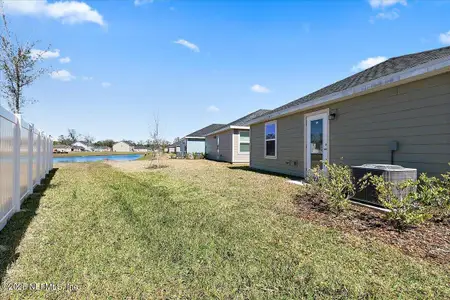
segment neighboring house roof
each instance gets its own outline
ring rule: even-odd
[[[75,149],[79,149],[81,148],[85,150],[89,150],[93,149],[86,144],[86,143],[79,141],[78,141],[74,143],[73,142],[72,147]],[[78,147],[80,148],[77,148]]]
[[[225,125],[225,126],[221,127],[216,130],[209,133],[208,135],[210,135],[225,131],[227,130],[236,128],[237,129],[249,129],[249,122],[254,119],[262,116],[269,112],[270,112],[270,110],[264,109],[260,109],[258,110]]]
[[[224,124],[212,124],[208,126],[194,132],[185,136],[184,138],[195,138],[195,137],[199,138],[203,138],[211,132],[212,132],[226,125]]]
[[[174,143],[168,146],[169,147],[179,147],[181,145],[181,141],[180,141],[176,143]]]
[[[336,101],[342,98],[348,98],[357,96],[363,93],[371,92],[376,89],[378,90],[389,87],[392,84],[396,83],[400,84],[406,80],[411,80],[415,77],[423,76],[429,72],[429,76],[449,71],[450,61],[450,47],[444,47],[442,48],[416,53],[391,58],[381,63],[323,88],[296,100],[279,107],[252,121],[251,124],[270,119],[331,101]]]
[[[134,146],[135,149],[149,149],[149,147],[145,146]]]

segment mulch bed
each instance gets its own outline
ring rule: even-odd
[[[450,266],[450,222],[434,222],[430,221],[426,223],[416,227],[401,231],[395,229],[389,221],[385,219],[383,212],[356,205],[351,205],[348,211],[339,214],[335,214],[327,210],[324,203],[316,201],[309,195],[301,194],[296,197],[298,216],[313,223],[332,228],[366,239],[375,239],[387,244],[393,245],[406,254],[414,257],[418,257],[432,262]]]

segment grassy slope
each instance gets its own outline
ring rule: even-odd
[[[62,157],[81,156],[94,156],[113,155],[117,155],[136,154],[142,154],[144,153],[134,152],[115,152],[110,151],[106,152],[71,152],[64,154],[53,153],[53,157]]]
[[[123,173],[103,164],[73,164],[59,169],[41,201],[40,206],[16,252],[21,254],[7,272],[5,284],[13,282],[45,282],[78,284],[80,290],[72,297],[122,297],[126,296],[207,298],[240,296],[254,298],[295,298],[312,296],[352,298],[363,295],[384,298],[450,298],[448,271],[421,261],[415,260],[385,246],[344,236],[337,232],[308,224],[290,214],[290,198],[296,187],[284,184],[283,178],[224,168],[213,169],[206,175],[204,169],[189,168],[190,176],[183,176],[187,170],[166,168],[162,171],[141,173]],[[4,290],[4,297],[17,296],[42,297],[45,292],[12,292]],[[4,234],[16,225],[18,220],[12,220],[10,229],[0,234],[0,243],[6,239]],[[61,291],[52,295],[63,296]]]

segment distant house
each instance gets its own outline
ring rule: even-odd
[[[134,152],[149,152],[149,147],[145,146],[134,146]]]
[[[181,152],[182,154],[193,153],[205,153],[205,136],[210,133],[226,125],[224,124],[212,124],[208,126],[189,134],[182,138],[180,145],[180,150],[176,153]]]
[[[71,151],[74,152],[84,152],[86,151],[84,147],[80,146],[71,146]]]
[[[206,158],[221,161],[233,163],[249,163],[250,157],[250,129],[248,122],[253,119],[261,116],[270,110],[260,109],[219,128],[211,132],[206,135],[206,151],[205,149]]]
[[[72,151],[76,150],[77,151],[93,151],[92,147],[89,147],[86,143],[78,141],[71,145],[72,147]]]
[[[101,147],[94,147],[93,150],[95,152],[110,152],[111,150],[111,148],[109,147],[105,147],[99,146]]]
[[[168,153],[179,153],[181,150],[181,141],[176,143],[175,143],[168,146]]]
[[[168,147],[168,153],[176,153],[176,145],[174,144],[170,145]]]
[[[133,152],[134,150],[134,146],[130,145],[127,143],[122,141],[122,142],[115,143],[113,146],[113,151],[116,152]]]
[[[72,151],[72,150],[71,146],[67,145],[60,144],[57,144],[53,145],[53,152],[56,153],[67,153]]]

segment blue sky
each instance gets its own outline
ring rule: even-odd
[[[82,134],[90,134],[98,140],[106,138],[140,140],[147,140],[154,114],[159,114],[162,135],[170,140],[177,136],[182,136],[213,123],[227,123],[260,108],[271,109],[296,99],[390,57],[450,45],[450,1],[375,0],[295,1],[188,1],[101,0],[93,1],[7,1],[5,7],[13,29],[21,40],[41,40],[35,50],[41,50],[51,46],[42,65],[51,67],[54,74],[42,76],[25,94],[40,101],[24,109],[25,118],[47,133],[56,137],[72,127]]]

